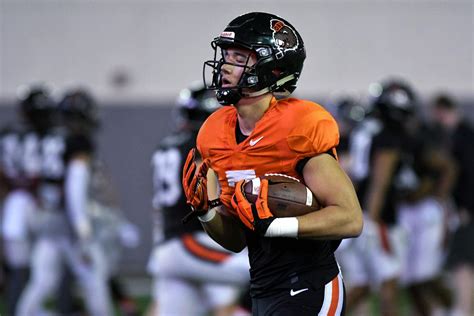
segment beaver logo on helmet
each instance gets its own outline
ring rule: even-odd
[[[276,45],[280,51],[292,50],[296,50],[298,46],[299,42],[298,43],[298,38],[294,29],[287,25],[283,21],[276,19],[270,19],[270,27],[273,31],[273,38]]]

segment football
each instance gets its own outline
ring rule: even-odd
[[[269,183],[268,190],[268,206],[275,217],[290,217],[303,215],[321,209],[320,205],[313,193],[303,184],[298,179],[282,174],[266,174],[264,177],[253,179],[244,184],[243,191],[248,201],[255,202],[258,196],[260,189],[260,183],[261,179],[267,179]]]

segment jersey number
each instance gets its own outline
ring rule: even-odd
[[[152,164],[154,171],[154,184],[155,192],[153,200],[153,204],[155,208],[172,206],[177,202],[181,195],[181,182],[180,180],[182,156],[177,148],[171,148],[169,149],[156,151],[152,159]]]

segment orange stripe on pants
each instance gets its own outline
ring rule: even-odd
[[[339,303],[339,275],[332,280],[332,294],[330,307],[327,315],[330,316],[335,316],[336,311]]]
[[[204,260],[210,261],[216,263],[220,263],[224,261],[229,257],[229,253],[220,252],[220,251],[205,247],[205,246],[197,242],[191,234],[187,234],[182,236],[182,241],[186,249],[194,255]]]

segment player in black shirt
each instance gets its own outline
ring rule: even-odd
[[[237,17],[211,42],[215,58],[204,63],[211,76],[208,88],[215,89],[218,100],[225,106],[211,115],[201,127],[197,141],[197,147],[204,160],[199,170],[194,160],[194,151],[190,152],[184,171],[183,182],[188,202],[210,236],[228,249],[238,252],[248,245],[251,280],[252,314],[260,315],[344,315],[344,287],[334,255],[335,240],[357,236],[362,228],[362,215],[352,184],[336,160],[335,149],[339,140],[339,132],[334,119],[323,107],[312,102],[289,97],[296,87],[306,55],[303,39],[291,24],[279,16],[262,12],[250,12]],[[322,205],[321,210],[300,216],[275,218],[268,207],[266,190],[267,180],[262,180],[257,201],[251,204],[242,193],[244,182],[262,176],[268,173],[282,173],[299,179],[315,194]]]
[[[104,269],[99,264],[104,261],[103,254],[93,238],[93,229],[88,208],[91,163],[95,148],[90,133],[96,123],[95,104],[85,92],[73,90],[67,92],[57,108],[62,124],[56,128],[52,128],[42,137],[39,151],[41,158],[41,175],[38,187],[38,196],[40,212],[36,219],[37,229],[37,239],[33,250],[32,275],[27,287],[21,297],[16,313],[23,316],[38,315],[46,299],[56,288],[62,275],[62,265],[67,264],[74,274],[80,286],[89,313],[94,316],[111,315],[112,309]]]
[[[31,258],[32,228],[37,209],[36,196],[37,185],[40,177],[41,160],[38,151],[41,139],[51,125],[55,106],[50,94],[49,88],[45,85],[20,86],[18,105],[21,121],[5,127],[0,133],[0,191],[6,192],[2,213],[2,234],[5,263],[7,271],[6,278],[6,309],[8,314],[13,314],[20,295],[28,279],[29,269]]]
[[[224,249],[210,238],[203,230],[199,222],[194,219],[183,224],[182,220],[189,211],[180,181],[181,173],[187,153],[194,147],[198,129],[204,120],[220,106],[212,92],[205,89],[200,84],[190,89],[182,90],[178,99],[178,113],[177,131],[166,137],[161,141],[152,158],[154,192],[153,205],[157,221],[155,229],[159,236],[155,236],[155,244],[148,267],[150,272],[154,275],[154,284],[153,297],[158,310],[156,315],[199,315],[210,312],[215,315],[229,315],[236,303],[243,286],[248,284],[248,265],[246,253],[234,254]]]
[[[432,108],[434,120],[441,132],[440,140],[444,145],[446,150],[452,155],[458,166],[458,177],[453,190],[453,196],[459,213],[460,225],[455,232],[450,244],[450,248],[447,260],[447,266],[454,271],[454,283],[456,298],[454,315],[473,315],[474,309],[472,296],[474,289],[473,279],[474,271],[474,248],[472,244],[474,237],[474,196],[473,192],[474,184],[474,129],[471,121],[465,118],[455,101],[449,95],[439,95],[433,101]]]
[[[373,99],[371,113],[352,134],[350,144],[351,167],[350,172],[365,214],[364,230],[361,236],[356,240],[352,240],[350,245],[340,253],[341,260],[348,284],[351,288],[348,294],[348,308],[354,308],[363,298],[367,297],[371,283],[380,285],[381,310],[383,315],[397,315],[397,302],[398,280],[401,270],[403,247],[401,230],[396,224],[396,211],[398,199],[397,195],[399,180],[411,179],[409,170],[404,167],[406,160],[409,160],[411,139],[408,133],[408,129],[415,114],[416,98],[413,91],[405,82],[397,80],[390,80],[382,83],[380,94]]]

